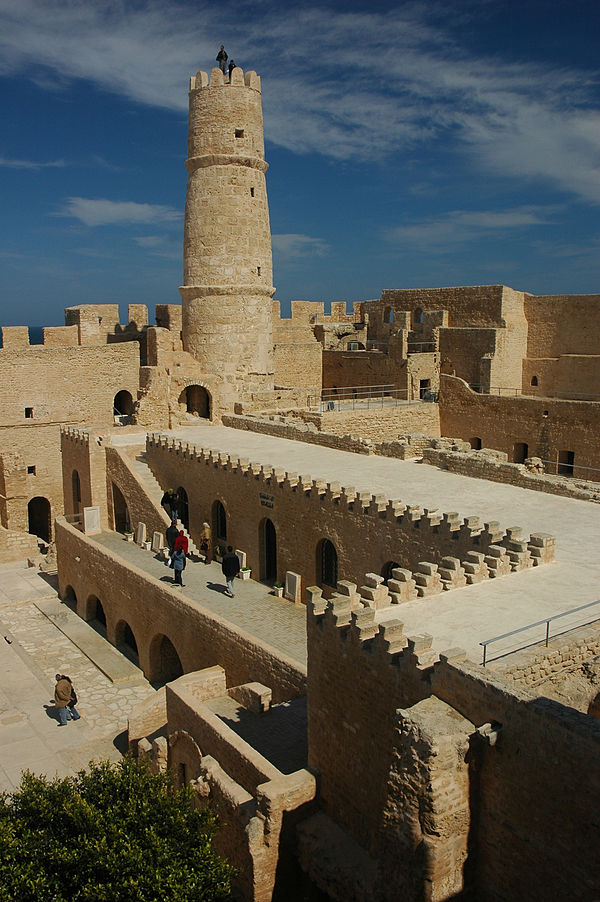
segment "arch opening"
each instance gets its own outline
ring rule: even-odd
[[[37,496],[28,501],[28,532],[36,536],[46,543],[50,543],[51,533],[51,509],[49,500],[45,497]]]
[[[327,539],[323,539],[317,547],[317,571],[319,578],[319,583],[335,588],[337,587],[338,575],[338,563],[337,552],[332,542]]]
[[[137,643],[133,632],[129,624],[124,619],[117,624],[115,632],[115,644],[120,652],[137,666],[139,666],[139,656]]]
[[[92,594],[88,598],[85,605],[84,618],[89,624],[94,629],[105,638],[107,634],[107,626],[106,615],[102,603],[98,597]]]
[[[186,387],[180,394],[178,401],[181,407],[185,407],[185,412],[197,417],[211,419],[211,395],[205,387],[197,384],[193,384]]]
[[[178,499],[178,505],[177,509],[179,516],[179,518],[186,529],[189,529],[189,515],[188,496],[184,486],[179,486],[176,491]]]
[[[149,678],[155,688],[159,687],[183,675],[184,671],[178,654],[173,644],[169,638],[163,634],[158,634],[152,641],[150,648],[150,673]]]
[[[120,390],[115,396],[113,400],[113,410],[114,416],[120,419],[125,418],[132,418],[134,411],[134,404],[132,396],[130,392],[126,390]]]
[[[393,570],[402,568],[401,564],[393,560],[389,561],[382,567],[381,574],[385,582],[393,578]]]
[[[127,503],[119,487],[114,483],[112,483],[113,509],[114,528],[116,532],[124,533],[131,530],[131,524],[129,511]]]
[[[227,541],[227,517],[225,508],[221,501],[217,500],[213,503],[212,512],[212,533],[216,540]]]

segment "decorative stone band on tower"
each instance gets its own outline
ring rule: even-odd
[[[214,68],[209,79],[204,71],[190,79],[188,154],[186,165],[188,172],[184,236],[184,286],[180,289],[182,297],[182,325],[184,349],[196,358],[206,372],[221,376],[231,388],[224,386],[223,399],[225,406],[254,392],[273,389],[272,264],[270,225],[266,187],[260,77],[252,70],[245,75],[239,67],[233,70],[230,85],[219,69]]]

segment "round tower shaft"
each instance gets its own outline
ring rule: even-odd
[[[231,84],[226,83],[220,69],[213,69],[210,78],[202,71],[191,79],[189,98],[188,171],[184,233],[184,285],[180,289],[182,297],[182,325],[184,349],[196,358],[207,373],[220,374],[232,387],[232,398],[273,387],[272,266],[271,239],[266,186],[260,80],[254,71],[245,74],[238,67],[232,71]]]

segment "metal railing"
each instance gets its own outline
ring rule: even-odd
[[[571,400],[578,401],[600,401],[600,394],[559,391],[532,387],[520,388],[515,388],[499,386],[493,387],[486,387],[480,384],[474,383],[469,383],[469,387],[474,391],[480,394],[502,397],[522,397],[533,398],[541,400],[546,399]]]
[[[568,478],[594,482],[600,482],[600,469],[589,466],[574,463],[562,462],[558,460],[551,461],[539,457],[544,465],[544,470],[546,475],[557,475],[564,476]]]
[[[412,341],[407,341],[407,354],[418,353],[429,353],[436,352],[438,349],[437,345],[435,341],[424,341],[420,342]]]
[[[322,413],[329,411],[344,411],[358,409],[377,409],[396,406],[401,404],[414,403],[419,400],[410,398],[408,389],[397,389],[391,385],[363,386],[350,386],[328,389],[323,389],[319,396],[308,396],[307,403],[308,409],[317,410]]]
[[[599,600],[563,612],[503,634],[479,643],[483,648],[482,664],[485,668],[487,663],[539,644],[543,642],[546,648],[549,644],[550,638],[555,638],[573,630],[590,624],[600,619],[600,609],[596,617],[570,626],[563,630],[550,635],[550,624],[555,621],[572,615],[578,612],[600,605]],[[488,645],[541,626],[545,626],[545,637],[531,641],[509,650],[504,650],[493,658],[487,657]]]

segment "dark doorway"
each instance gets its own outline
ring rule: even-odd
[[[472,449],[475,450],[481,450],[482,446],[482,441],[480,437],[472,437],[469,441]]]
[[[130,516],[127,504],[123,495],[117,485],[112,483],[113,503],[113,508],[114,528],[116,532],[124,533],[131,530]]]
[[[51,530],[51,521],[50,502],[44,497],[37,496],[31,499],[28,504],[28,531],[42,540],[47,543],[50,542]]]
[[[131,393],[125,390],[121,390],[115,395],[113,403],[114,413],[117,416],[132,416],[134,409],[133,399]]]
[[[177,490],[178,502],[178,508],[179,518],[186,529],[189,529],[189,519],[188,496],[184,487],[180,486]]]
[[[430,379],[420,379],[419,386],[419,396],[421,400],[427,400],[430,394],[431,387],[431,383]]]
[[[558,475],[573,476],[574,468],[574,452],[569,450],[561,450],[558,454]]]
[[[186,406],[186,412],[201,418],[210,418],[211,412],[211,401],[209,393],[203,386],[197,385],[189,385],[180,398],[180,403],[184,401]]]
[[[276,531],[273,523],[269,518],[265,518],[259,527],[260,531],[259,541],[260,547],[260,564],[261,568],[260,579],[267,582],[274,582],[277,578],[277,546]]]
[[[139,666],[139,660],[137,642],[129,624],[125,621],[121,621],[117,626],[115,633],[116,637],[116,645],[119,651],[123,654],[137,666]]]
[[[214,537],[219,540],[225,541],[227,538],[227,520],[225,508],[221,502],[217,500],[213,505],[213,521],[212,528]]]
[[[513,450],[513,462],[518,463],[523,463],[528,456],[528,443],[515,443]]]
[[[321,583],[328,586],[337,587],[337,574],[338,570],[337,565],[337,552],[332,542],[325,538],[320,544],[318,566]]]
[[[80,478],[77,470],[73,470],[72,475],[72,495],[73,513],[76,514],[80,513],[81,509],[81,491]]]
[[[401,568],[401,564],[394,561],[388,561],[382,569],[381,574],[386,582],[390,579],[393,578],[392,574],[394,569]]]

